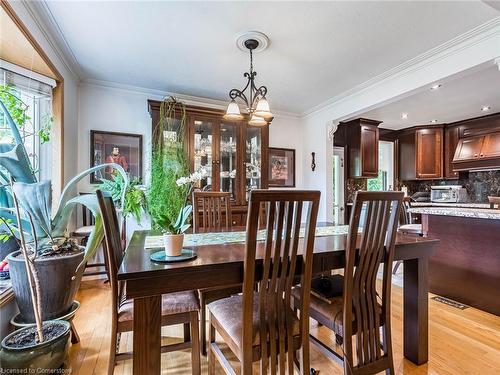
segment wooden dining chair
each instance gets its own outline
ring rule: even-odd
[[[404,197],[403,200],[400,213],[400,218],[399,222],[398,231],[405,234],[409,234],[423,236],[423,228],[422,224],[413,223],[413,218],[411,213],[409,210],[411,207],[411,197]],[[402,261],[397,261],[393,268],[392,274],[395,275],[402,263]]]
[[[110,355],[108,370],[108,375],[112,375],[117,361],[132,358],[132,353],[118,353],[121,333],[133,331],[133,300],[126,298],[126,285],[117,279],[118,269],[123,259],[124,252],[122,250],[118,220],[112,198],[103,194],[99,189],[97,195],[102,216],[106,243],[105,251],[109,267],[109,273],[112,292],[112,315]],[[198,326],[199,328],[198,314],[199,306],[196,294],[192,291],[186,292],[170,293],[162,296],[162,318],[161,325],[165,326],[177,324],[189,324],[191,329],[189,341],[185,337],[184,342],[162,346],[161,351],[168,352],[191,348],[192,374],[201,374],[200,363],[199,340]]]
[[[250,195],[246,235],[246,245],[244,265],[243,295],[237,295],[213,302],[208,305],[210,328],[210,341],[208,363],[209,374],[214,374],[216,360],[224,367],[225,373],[235,373],[214,339],[217,331],[241,364],[241,374],[248,375],[252,374],[253,362],[260,361],[261,374],[272,373],[294,373],[295,351],[300,350],[299,370],[301,374],[309,374],[309,316],[308,312],[315,232],[320,195],[320,191],[253,190]],[[304,286],[301,298],[304,306],[299,317],[291,308],[291,292],[297,272]],[[261,202],[267,206],[266,230],[265,241],[257,242]],[[306,211],[305,238],[299,242],[302,214]]]
[[[231,196],[231,192],[218,192],[194,191],[192,195],[193,211],[193,232],[198,233],[201,229],[205,232],[215,232],[225,230],[229,230],[231,226]]]
[[[394,374],[391,335],[391,285],[392,279],[391,266],[393,261],[398,219],[403,197],[403,192],[357,192],[355,196],[353,210],[351,215],[346,245],[346,260],[343,281],[343,294],[326,299],[311,294],[310,305],[310,317],[334,331],[338,343],[342,345],[343,357],[311,334],[311,342],[330,358],[343,364],[345,374],[374,374],[385,370],[387,373]],[[294,302],[299,309],[304,308],[300,301],[300,296],[304,283],[293,291]],[[377,273],[383,261],[383,274],[381,295],[376,290]],[[380,333],[382,328],[382,340]]]
[[[227,192],[214,192],[194,191],[192,196],[193,210],[193,233],[197,233],[201,231],[204,233],[211,232],[230,231],[232,226],[231,213],[231,193]],[[200,302],[200,316],[201,350],[203,355],[207,355],[206,320],[206,307],[209,303],[241,292],[242,288],[241,284],[224,287],[202,289],[198,291]]]

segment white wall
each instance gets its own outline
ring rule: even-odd
[[[143,169],[147,181],[149,174],[149,157],[151,150],[151,118],[147,109],[147,99],[160,99],[138,91],[127,90],[88,84],[81,84],[79,92],[78,129],[78,173],[90,167],[90,130],[98,130],[131,133],[143,135]],[[87,192],[92,190],[89,177],[80,182],[78,190]]]
[[[100,130],[135,133],[143,135],[143,168],[147,182],[149,175],[149,159],[151,152],[151,118],[147,109],[147,99],[161,100],[162,96],[146,92],[140,89],[111,87],[92,83],[84,83],[80,86],[79,95],[78,126],[78,172],[89,168],[90,156],[90,130]],[[302,187],[302,164],[303,155],[302,148],[301,125],[299,119],[289,116],[283,116],[277,115],[270,127],[270,147],[296,148],[296,187]],[[93,189],[88,177],[79,184],[80,191],[89,191]]]
[[[74,75],[67,64],[61,57],[60,52],[55,49],[53,43],[42,29],[24,3],[19,1],[11,1],[9,4],[47,55],[64,79],[64,179],[67,181],[72,178],[77,167],[78,154],[74,151],[77,150],[78,126],[78,119],[77,115],[78,107],[78,77]]]

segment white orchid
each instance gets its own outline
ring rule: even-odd
[[[182,177],[176,180],[176,183],[178,186],[182,186],[190,182],[190,181],[189,177]]]
[[[204,166],[199,169],[199,170],[194,172],[187,177],[182,177],[177,180],[176,179],[177,186],[181,186],[185,185],[189,183],[194,184],[204,179],[208,176],[208,173]]]

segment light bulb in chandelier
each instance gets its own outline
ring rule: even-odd
[[[266,98],[264,97],[263,97],[258,100],[254,114],[265,119],[266,120],[268,120],[274,117],[270,110],[269,104]]]
[[[242,120],[244,116],[241,113],[238,105],[233,99],[229,104],[226,111],[225,115],[222,117],[226,120],[228,120],[235,121]]]
[[[267,125],[267,121],[262,117],[259,116],[255,114],[252,114],[250,121],[248,123],[249,125],[256,126],[263,126]]]

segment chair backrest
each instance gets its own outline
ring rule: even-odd
[[[81,204],[82,212],[81,216],[82,222],[82,226],[90,226],[95,224],[95,222],[94,217],[92,213],[86,206],[82,205]],[[91,194],[93,193],[83,192],[79,192],[79,196]]]
[[[353,210],[351,215],[346,247],[346,263],[344,273],[344,300],[343,317],[345,366],[352,366],[350,373],[354,370],[377,362],[387,360],[387,353],[391,353],[390,320],[390,308],[392,267],[398,219],[403,198],[403,192],[360,192],[355,194]],[[384,261],[381,301],[377,301],[376,280],[380,263]],[[383,326],[384,338],[384,353],[381,352],[380,325],[381,318],[386,322]],[[356,355],[357,363],[353,363],[353,342],[351,338],[354,332],[356,336]],[[364,222],[360,222],[362,209],[365,209]],[[353,319],[356,323],[356,330],[353,329]]]
[[[320,191],[260,190],[252,190],[250,196],[246,235],[246,250],[244,264],[243,302],[242,323],[243,321],[242,341],[243,363],[251,362],[253,334],[252,330],[254,295],[254,285],[258,283],[259,316],[260,326],[261,373],[267,373],[269,366],[272,374],[277,373],[277,365],[284,372],[293,373],[293,350],[285,350],[292,347],[294,314],[290,307],[291,292],[294,282],[296,271],[300,270],[302,290],[302,305],[299,323],[303,346],[302,354],[303,358],[309,358],[309,307],[312,266],[312,257],[320,195]],[[266,217],[265,242],[258,243],[259,223],[262,219],[262,206],[265,206]],[[303,211],[306,212],[305,236],[302,242],[302,260],[298,256],[300,230]],[[288,351],[288,361],[286,356]]]
[[[124,284],[118,281],[117,276],[118,270],[122,262],[124,253],[123,251],[118,219],[112,197],[98,190],[96,192],[102,217],[106,246],[103,246],[108,266],[109,279],[112,290],[113,318],[117,317],[118,308],[121,301],[124,296]]]
[[[198,233],[203,228],[204,231],[213,231],[230,230],[232,222],[231,215],[231,202],[230,204],[231,193],[227,192],[214,192],[194,191],[192,196],[193,206],[193,233]]]
[[[402,203],[402,207],[400,213],[399,225],[403,225],[412,224],[412,219],[410,211],[409,213],[409,208],[411,208],[411,198],[409,197],[404,197]]]

